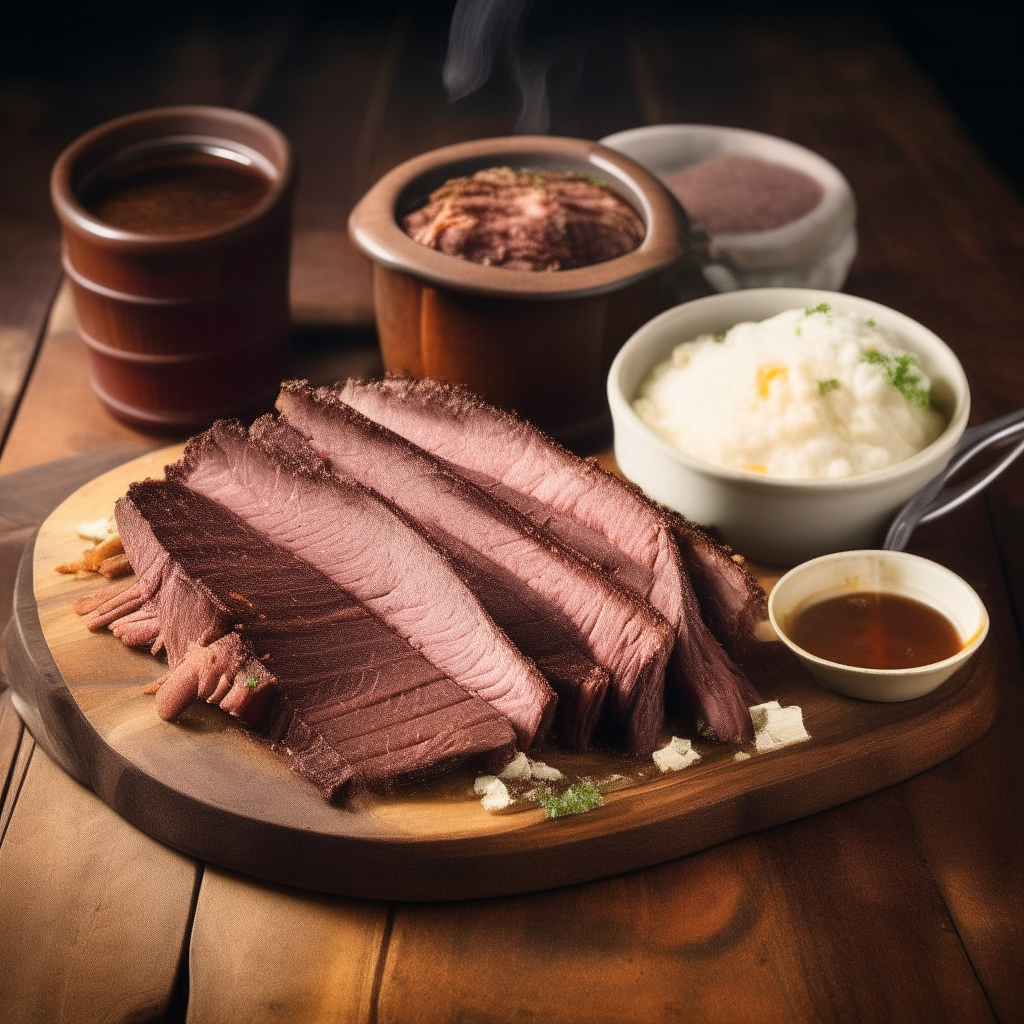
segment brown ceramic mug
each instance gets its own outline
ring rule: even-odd
[[[519,136],[478,140],[431,151],[398,166],[378,181],[353,209],[348,228],[355,244],[372,259],[375,314],[385,370],[398,374],[442,379],[463,385],[499,405],[512,408],[571,445],[609,423],[604,383],[612,358],[629,335],[670,301],[660,301],[658,282],[677,267],[687,251],[687,227],[682,209],[657,178],[632,160],[596,143],[572,138]],[[424,203],[428,195],[448,179],[496,165],[518,169],[576,171],[604,182],[634,208],[645,224],[646,236],[637,249],[615,259],[567,270],[533,271],[481,265],[422,246],[403,231],[401,218]]]
[[[295,162],[288,139],[268,122],[234,109],[184,105],[144,111],[111,121],[82,136],[61,154],[51,176],[51,198],[63,229],[63,266],[71,284],[81,336],[88,349],[91,383],[101,401],[118,417],[141,427],[170,429],[199,427],[222,415],[250,411],[270,402],[284,373],[289,323],[288,282]]]

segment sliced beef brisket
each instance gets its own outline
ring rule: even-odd
[[[672,658],[670,697],[687,713],[708,723],[719,738],[733,743],[752,739],[752,726],[746,708],[761,698],[708,630],[682,562],[670,516],[631,485],[601,470],[595,463],[580,459],[513,414],[498,410],[457,386],[435,381],[389,378],[372,384],[350,381],[338,389],[339,397],[371,419],[413,441],[521,511],[574,550],[604,566],[619,581],[647,600],[679,631]]]
[[[549,678],[560,693],[559,733],[568,746],[600,709],[588,706],[596,693],[596,678],[585,667],[587,658],[611,673],[611,721],[619,724],[618,737],[632,753],[648,754],[658,745],[663,727],[664,673],[675,637],[672,628],[648,604],[613,581],[598,566],[580,559],[513,507],[492,496],[413,443],[371,421],[340,400],[334,390],[293,383],[283,389],[278,404],[283,420],[307,437],[333,470],[374,489],[407,513],[438,546],[451,553],[455,567],[492,616],[525,654],[558,667]],[[587,673],[582,677],[574,670],[566,681],[565,668],[576,663]]]
[[[395,782],[431,777],[469,759],[494,769],[508,762],[515,750],[515,735],[510,723],[484,701],[455,684],[358,601],[306,561],[273,544],[220,505],[176,482],[150,481],[132,486],[116,508],[119,528],[132,564],[140,569],[140,580],[154,562],[160,564],[160,583],[144,607],[154,609],[166,641],[171,669],[156,692],[160,715],[173,719],[198,697],[216,703],[263,731],[290,751],[292,769],[315,782],[328,797],[342,796],[353,787],[386,788]],[[184,597],[188,615],[178,613]]]
[[[535,665],[523,656],[494,622],[454,570],[448,558],[431,544],[400,511],[363,485],[336,477],[298,432],[266,416],[248,431],[238,422],[222,421],[189,442],[181,462],[168,468],[168,476],[225,506],[266,538],[312,564],[358,600],[467,692],[485,699],[512,723],[523,749],[544,736],[554,716],[556,697]]]
[[[707,532],[676,513],[668,513],[683,561],[699,600],[703,618],[733,660],[757,681],[765,651],[765,643],[757,638],[755,631],[758,625],[768,619],[767,598],[764,590],[746,567],[741,557],[734,554],[732,549],[713,538]]]

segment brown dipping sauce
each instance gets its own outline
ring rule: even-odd
[[[891,670],[923,666],[944,660],[960,652],[964,646],[953,624],[943,615],[925,603],[897,594],[881,592],[859,592],[821,600],[797,611],[786,631],[792,641],[806,651],[822,659],[854,667]]]
[[[115,168],[88,186],[81,200],[86,209],[95,217],[116,228],[147,235],[183,235],[219,229],[242,219],[270,192],[272,181],[253,166],[197,150],[183,150],[148,155]]]

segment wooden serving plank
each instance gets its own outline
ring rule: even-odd
[[[473,773],[466,770],[395,796],[367,799],[345,809],[326,804],[312,786],[289,771],[285,757],[268,749],[218,709],[197,703],[175,725],[161,721],[142,687],[164,671],[163,661],[122,646],[110,633],[90,634],[71,608],[72,600],[97,588],[97,576],[62,577],[53,567],[81,555],[75,524],[109,514],[130,481],[157,475],[181,450],[175,446],[135,460],[95,478],[61,503],[43,524],[19,574],[14,621],[6,640],[10,677],[37,738],[61,763],[130,821],[157,839],[196,857],[268,880],[344,895],[399,900],[433,900],[493,896],[553,888],[657,864],[738,836],[825,809],[904,780],[952,756],[986,732],[996,710],[996,666],[988,650],[934,693],[903,704],[877,704],[849,699],[821,688],[794,663],[778,674],[765,698],[802,706],[811,741],[737,762],[734,747],[697,742],[701,763],[605,796],[604,806],[584,815],[548,822],[540,809],[497,816],[486,813],[472,791]],[[628,774],[637,764],[613,753],[583,757],[548,748],[536,756],[566,771],[595,775]]]
[[[0,932],[0,1017],[5,1021],[44,1021],[60,1024],[88,1021],[161,1020],[170,1002],[183,946],[187,941],[191,900],[198,865],[181,854],[153,842],[65,774],[37,746],[31,756],[23,786],[0,849],[0,920],[5,923]],[[16,884],[27,879],[38,879],[40,884]]]

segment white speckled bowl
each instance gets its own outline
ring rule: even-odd
[[[907,700],[929,693],[946,680],[978,650],[988,633],[990,619],[980,597],[963,579],[939,564],[904,552],[870,550],[844,552],[818,558],[797,566],[779,580],[769,597],[769,617],[776,632],[819,682],[830,689],[860,699],[890,702]],[[952,622],[965,646],[959,653],[943,661],[916,668],[891,670],[859,668],[832,662],[808,653],[790,640],[786,632],[794,616],[805,606],[822,599],[863,590],[889,592],[916,599],[934,608]]]
[[[792,168],[814,178],[824,190],[821,202],[804,216],[774,229],[747,233],[721,233],[709,236],[705,278],[720,293],[742,288],[795,286],[840,289],[857,252],[856,201],[844,174],[822,156],[789,140],[750,130],[706,124],[658,124],[627,130],[605,137],[600,143],[632,158],[665,181],[685,167],[726,153],[751,157]]]
[[[698,523],[715,527],[726,541],[743,555],[768,564],[791,565],[826,553],[874,545],[897,509],[945,466],[967,423],[970,409],[969,387],[958,358],[935,334],[917,322],[881,304],[844,294],[803,289],[768,288],[735,291],[700,299],[672,308],[647,323],[629,339],[613,362],[608,380],[608,394],[615,434],[615,454],[621,472],[655,499]],[[754,472],[724,468],[684,454],[645,426],[630,405],[652,367],[667,358],[676,344],[747,321],[759,321],[791,308],[814,306],[822,302],[873,320],[916,356],[933,382],[933,401],[948,418],[947,428],[930,446],[908,460],[885,470],[839,480],[799,481],[771,478]]]

